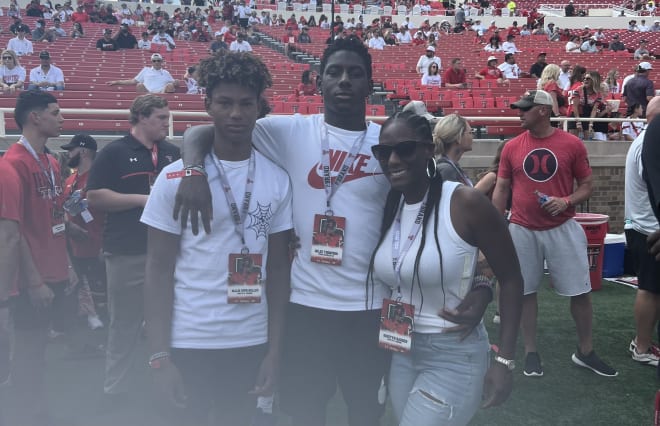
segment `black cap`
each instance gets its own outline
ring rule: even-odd
[[[86,134],[77,134],[72,138],[70,142],[66,144],[61,146],[61,149],[67,150],[71,150],[78,147],[86,148],[95,151],[97,150],[97,143],[95,139],[91,136]]]
[[[39,58],[42,59],[50,59],[50,55],[48,51],[42,51],[41,53],[40,51]]]

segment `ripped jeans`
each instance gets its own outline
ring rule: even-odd
[[[393,355],[389,379],[389,390],[394,413],[401,426],[415,426],[466,425],[480,407],[484,377],[489,365],[489,345],[487,332],[482,322],[466,339],[461,342],[459,333],[414,334],[411,353],[405,354],[397,353]]]

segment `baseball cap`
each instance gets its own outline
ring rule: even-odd
[[[487,62],[490,62],[494,60],[497,61],[497,57],[493,56],[489,56],[487,60]]]
[[[439,121],[440,117],[436,117],[429,113],[423,101],[410,101],[403,109],[403,111],[410,111],[418,115],[427,119],[431,124],[435,124]]]
[[[152,61],[157,60],[161,60],[163,59],[161,55],[158,53],[154,53],[153,55],[152,53],[151,59]]]
[[[71,139],[69,143],[61,146],[61,149],[67,150],[71,150],[78,147],[87,148],[96,151],[97,149],[97,143],[95,139],[91,136],[86,134],[77,134]]]
[[[651,70],[653,69],[651,64],[648,62],[641,62],[638,66],[638,71],[644,71]]]
[[[48,51],[42,51],[41,53],[40,51],[39,58],[42,59],[50,59],[50,55]]]
[[[525,93],[517,102],[511,104],[510,107],[513,109],[523,109],[530,108],[537,105],[542,105],[553,106],[553,100],[550,94],[543,90],[534,90]]]
[[[435,47],[433,46],[427,46],[426,49],[426,51],[430,51],[435,52]]]
[[[222,33],[220,31],[216,31],[214,34],[214,36],[222,36]]]

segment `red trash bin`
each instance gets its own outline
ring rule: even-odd
[[[604,245],[604,241],[608,228],[609,216],[600,214],[590,213],[576,213],[575,219],[582,227],[587,238],[588,246],[587,252],[588,254],[590,277],[591,287],[594,291],[602,289],[602,276]]]

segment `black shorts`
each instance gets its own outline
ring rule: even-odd
[[[71,331],[77,322],[78,312],[78,300],[77,289],[69,289],[73,291],[67,292],[64,291],[68,284],[68,280],[55,283],[45,283],[54,292],[54,299],[49,307],[35,308],[31,303],[27,290],[22,290],[20,294],[14,298],[12,306],[12,313],[14,324],[17,329],[27,330],[36,329],[47,329],[51,327],[56,331],[65,333]]]
[[[293,417],[293,425],[312,425],[325,423],[326,405],[336,392],[338,385],[348,406],[349,426],[379,426],[384,407],[378,401],[378,391],[389,366],[390,353],[378,347],[378,337],[380,310],[364,311],[330,311],[290,303],[288,307],[283,352],[280,390],[282,409]]]
[[[656,261],[654,257],[648,253],[647,236],[633,229],[625,230],[627,246],[630,251],[634,270],[638,278],[638,288],[654,294],[660,294],[660,262]]]
[[[177,413],[170,419],[172,425],[206,425],[211,412],[220,420],[213,424],[242,425],[249,425],[256,408],[256,396],[248,393],[254,388],[260,365],[267,351],[267,344],[248,347],[229,349],[185,349],[175,348],[171,349],[172,360],[181,374],[187,397],[186,408]]]

